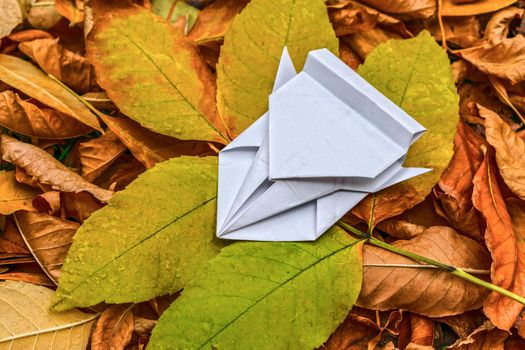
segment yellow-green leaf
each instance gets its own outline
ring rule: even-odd
[[[216,110],[215,101],[215,83],[211,72],[199,55],[196,47],[181,33],[144,7],[136,6],[125,8],[118,7],[119,2],[98,1],[98,6],[93,6],[94,18],[94,26],[88,36],[87,43],[88,56],[91,62],[95,66],[98,82],[123,113],[151,130],[181,139],[216,141],[224,144],[229,141],[223,124]]]
[[[14,56],[0,54],[0,80],[43,103],[63,113],[76,119],[86,125],[98,130],[102,131],[99,123],[95,115],[79,100],[66,89],[39,69],[30,63]]]
[[[235,19],[224,39],[217,70],[217,83],[218,87],[217,100],[219,112],[227,124],[231,135],[237,135],[268,110],[268,96],[271,91],[283,48],[287,47],[297,70],[301,70],[309,51],[320,48],[329,48],[333,53],[338,53],[338,41],[329,21],[325,4],[323,0],[252,0]]]
[[[92,324],[98,315],[84,313],[77,310],[72,310],[65,312],[56,312],[48,311],[53,293],[51,289],[22,282],[6,281],[0,283],[0,302],[1,306],[0,321],[0,349],[43,349],[56,350],[60,349],[77,350],[84,350],[87,346]]]
[[[418,167],[431,168],[432,171],[391,187],[376,194],[373,224],[385,218],[394,216],[422,201],[430,192],[439,179],[453,154],[453,141],[458,120],[459,100],[447,55],[426,30],[416,37],[404,40],[391,40],[378,46],[367,58],[364,64],[357,71],[371,84],[403,109],[427,129],[423,136],[411,146],[404,165],[408,167]],[[354,209],[354,213],[361,212],[361,217],[369,215],[373,200],[370,196]]]
[[[115,194],[107,206],[93,213],[78,230],[62,269],[58,288],[53,305],[54,310],[63,310],[75,307],[95,305],[103,301],[110,303],[138,302],[148,300],[154,297],[180,290],[184,285],[204,263],[217,254],[224,241],[218,242],[215,237],[217,157],[179,157],[158,164],[141,175],[124,190]]]
[[[361,288],[362,274],[361,243],[335,226],[314,243],[252,242],[235,243],[223,249],[219,255],[205,266],[185,288],[181,295],[161,317],[149,343],[148,349],[248,349],[297,350],[312,349],[321,345],[344,319],[356,300]]]

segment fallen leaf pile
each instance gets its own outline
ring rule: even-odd
[[[512,0],[184,0],[76,0],[30,1],[4,0],[0,6],[0,300],[0,349],[321,349],[336,350],[525,349],[525,305],[453,275],[372,244],[346,231],[347,223],[394,247],[452,266],[525,297],[525,2]],[[428,130],[410,149],[404,165],[434,170],[369,196],[315,242],[232,242],[215,238],[218,152],[266,111],[282,51],[286,45],[297,69],[301,70],[309,51],[326,47]]]

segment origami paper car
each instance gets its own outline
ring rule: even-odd
[[[374,88],[327,49],[309,52],[303,71],[297,74],[285,48],[280,62],[273,91],[269,98],[269,110],[219,153],[219,167],[217,225],[217,236],[224,239],[274,241],[304,241],[315,240],[369,193],[377,191],[428,171],[421,168],[403,168],[402,164],[410,146],[426,129]]]

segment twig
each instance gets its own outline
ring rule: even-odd
[[[377,263],[372,263],[368,264],[363,264],[364,267],[379,267],[402,268],[425,268],[438,269],[438,267],[432,265],[420,264],[391,264],[383,263],[385,264]],[[467,268],[459,267],[456,269],[460,269],[466,272],[471,274],[482,275],[488,275],[490,274],[490,270],[486,270]]]
[[[368,243],[380,247],[384,249],[419,262],[423,262],[449,272],[454,275],[475,284],[510,298],[524,305],[525,305],[525,298],[512,292],[491,283],[483,280],[470,274],[464,270],[454,266],[442,263],[432,259],[404,250],[370,236],[366,233],[359,230],[339,220],[338,225],[360,237],[366,239]]]

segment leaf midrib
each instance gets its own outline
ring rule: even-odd
[[[176,222],[197,210],[203,207],[218,197],[215,195],[188,211],[177,217],[165,225],[159,228],[151,234],[133,245],[121,253],[112,260],[108,262],[93,272],[72,289],[68,291],[69,295],[73,293],[79,288],[90,280],[92,277],[112,264],[130,251],[141,245],[146,241],[152,238],[165,229],[176,223]],[[65,298],[63,297],[54,303],[52,307],[55,307],[61,303]]]
[[[164,72],[152,57],[128,35],[118,27],[116,27],[117,32],[127,39],[138,49],[157,70],[175,90],[193,110],[197,113],[199,117],[207,123],[224,141],[228,140],[203,114],[195,107],[179,89],[177,86]],[[172,57],[167,56],[172,62]]]
[[[303,273],[310,270],[314,266],[335,255],[342,251],[352,247],[363,240],[360,240],[356,240],[349,244],[344,246],[341,248],[334,251],[311,264],[306,267],[287,279],[282,283],[272,289],[267,293],[258,299],[241,313],[223,327],[213,335],[206,340],[203,344],[199,346],[200,350],[208,344],[216,337],[230,326],[262,301],[266,299],[280,288],[286,285],[291,281],[299,276]],[[294,244],[295,247],[298,247],[297,244]]]

